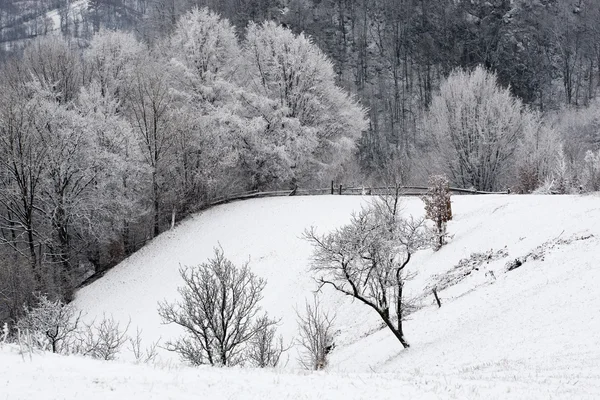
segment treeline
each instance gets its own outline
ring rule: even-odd
[[[331,179],[353,183],[423,184],[431,174],[445,174],[453,185],[491,191],[566,193],[600,189],[600,104],[595,98],[600,77],[599,4],[560,0],[482,1],[250,0],[91,0],[87,2],[66,0],[59,3],[57,20],[41,2],[0,2],[0,17],[5,21],[40,8],[37,14],[64,34],[31,39],[28,46],[4,63],[0,76],[0,273],[1,318],[14,317],[35,289],[68,299],[81,278],[114,265],[163,230],[216,197],[240,190],[327,186]]]
[[[374,179],[382,179],[381,170],[393,160],[417,157],[423,145],[419,140],[420,121],[444,79],[456,68],[472,69],[479,64],[496,74],[498,83],[535,110],[551,114],[566,107],[587,107],[593,104],[600,79],[600,2],[578,0],[485,0],[466,1],[444,0],[434,1],[412,0],[110,0],[89,0],[85,8],[76,0],[59,0],[52,2],[0,2],[0,16],[23,28],[23,16],[29,15],[28,21],[46,19],[50,3],[59,11],[60,30],[63,34],[83,39],[82,44],[102,28],[125,29],[135,33],[138,39],[147,43],[159,41],[174,30],[178,19],[193,7],[207,7],[231,21],[240,37],[244,37],[249,23],[270,20],[283,24],[296,33],[305,32],[333,61],[338,84],[356,94],[369,113],[370,125],[358,144],[361,170]],[[417,169],[407,174],[420,181],[427,179]],[[11,28],[0,30],[0,35],[8,34]],[[38,20],[36,27],[45,26]],[[46,31],[35,31],[34,36]]]
[[[311,41],[273,23],[249,26],[244,40],[239,41],[231,24],[205,9],[186,13],[169,36],[151,46],[138,41],[133,34],[110,31],[96,33],[83,53],[56,35],[38,39],[25,49],[23,56],[4,64],[0,73],[0,270],[0,318],[15,317],[36,290],[68,300],[84,276],[103,271],[141,247],[148,240],[217,197],[244,190],[320,185],[337,178],[353,160],[353,145],[367,126],[364,111],[351,96],[335,85],[333,64]]]

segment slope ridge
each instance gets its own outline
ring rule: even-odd
[[[594,329],[600,310],[600,294],[590,285],[600,277],[596,262],[600,249],[600,229],[596,223],[600,218],[599,196],[490,196],[453,196],[454,219],[449,226],[453,241],[438,252],[422,251],[410,265],[418,275],[406,285],[415,296],[431,282],[433,276],[452,269],[459,261],[475,252],[505,249],[508,256],[490,262],[457,285],[440,292],[444,306],[438,310],[426,296],[424,306],[405,323],[406,336],[413,346],[405,352],[367,308],[327,289],[323,290],[324,305],[338,312],[336,346],[329,368],[334,371],[389,371],[408,370],[414,373],[443,375],[453,379],[501,379],[512,371],[530,382],[551,382],[558,373],[557,385],[589,375],[591,380],[600,380],[598,370],[590,363],[577,363],[578,357],[600,360],[600,337]],[[75,304],[91,318],[105,312],[126,323],[142,328],[145,341],[175,337],[179,332],[176,327],[161,325],[156,310],[157,300],[176,298],[176,288],[181,282],[177,272],[179,264],[198,264],[210,256],[215,245],[220,244],[228,257],[238,264],[250,259],[251,269],[268,280],[262,305],[271,315],[282,318],[281,332],[288,342],[296,332],[294,309],[311,296],[315,286],[308,272],[311,247],[301,236],[304,229],[315,225],[322,233],[341,225],[369,199],[355,196],[321,196],[312,197],[260,199],[223,205],[194,216],[171,231],[165,233],[95,282],[77,292]],[[530,260],[514,271],[506,272],[506,263],[557,237],[567,238],[587,234],[589,239],[556,246],[541,260]],[[404,200],[404,213],[423,215],[423,205],[416,197]],[[286,368],[296,368],[295,355],[290,351]],[[171,354],[162,354],[165,359],[176,360]],[[494,271],[495,281],[488,273]]]

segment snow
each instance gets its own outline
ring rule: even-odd
[[[77,0],[69,5],[68,17],[72,20],[81,20],[81,15],[88,6],[88,0]],[[50,11],[46,13],[46,19],[51,20],[50,32],[60,33],[61,21],[61,16],[59,10],[55,9]]]
[[[313,373],[292,373],[268,370],[174,367],[170,368],[99,361],[74,357],[62,357],[49,354],[19,355],[14,348],[0,349],[2,365],[10,365],[10,374],[0,375],[0,397],[12,399],[69,399],[84,398],[88,400],[101,399],[196,399],[200,398],[262,400],[266,398],[281,399],[393,399],[400,397],[414,399],[463,399],[473,395],[480,395],[487,399],[504,399],[511,395],[528,396],[530,392],[528,387],[512,384],[497,386],[489,382],[464,382],[448,384],[443,377],[431,377],[406,373],[377,373],[347,374],[317,372]],[[561,389],[551,394],[571,394]]]
[[[63,357],[47,354],[19,355],[12,346],[0,347],[0,400],[6,391],[8,398],[73,398],[82,395],[93,398],[186,398],[201,395],[208,398],[393,398],[554,398],[600,398],[600,291],[594,286],[600,279],[600,196],[510,196],[453,196],[453,219],[447,228],[453,239],[438,252],[421,251],[410,264],[416,278],[407,283],[407,291],[418,298],[421,308],[405,322],[405,334],[412,347],[405,351],[368,308],[325,288],[322,294],[324,306],[337,313],[336,327],[339,331],[327,371],[314,373],[299,370],[294,349],[287,353],[285,363],[278,370],[187,368],[171,353],[163,351],[157,366],[127,364],[132,357],[125,352],[120,362],[108,363],[74,357]],[[179,264],[195,265],[211,257],[213,246],[221,244],[227,257],[238,264],[250,259],[250,268],[268,281],[261,306],[273,316],[283,318],[279,329],[289,344],[296,333],[295,308],[300,308],[316,288],[309,272],[311,247],[302,237],[303,230],[314,225],[322,233],[348,222],[349,214],[371,200],[364,196],[319,196],[260,199],[223,205],[194,216],[159,237],[97,281],[79,291],[74,304],[85,312],[88,320],[106,313],[127,325],[142,328],[145,343],[175,337],[181,332],[174,326],[162,325],[156,311],[158,300],[177,298]],[[429,293],[422,296],[423,288],[434,286],[437,277],[453,269],[461,259],[489,251],[503,250],[498,258],[483,263],[446,289],[438,291],[443,305],[438,309]],[[404,212],[422,216],[423,203],[415,197],[404,200]],[[507,263],[535,252],[522,266],[507,273]]]

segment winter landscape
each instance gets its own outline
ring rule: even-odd
[[[453,196],[454,217],[448,228],[453,240],[438,251],[426,250],[416,255],[413,268],[416,274],[406,285],[414,295],[443,276],[454,276],[451,285],[438,292],[443,306],[439,309],[430,293],[423,299],[420,309],[407,318],[405,332],[411,346],[407,351],[365,306],[325,288],[322,292],[323,306],[337,313],[334,339],[336,346],[324,371],[311,373],[297,366],[297,345],[284,353],[281,365],[273,369],[185,367],[168,353],[160,352],[155,363],[138,365],[125,348],[120,361],[95,361],[76,356],[58,356],[38,351],[22,354],[16,345],[2,346],[2,380],[7,398],[134,398],[257,398],[396,398],[399,393],[410,398],[579,398],[597,398],[600,394],[599,292],[593,287],[600,273],[597,267],[600,232],[596,222],[600,217],[599,196]],[[318,287],[309,274],[311,244],[301,238],[303,230],[311,224],[327,231],[347,222],[351,213],[372,200],[365,197],[325,196],[315,197],[260,199],[220,206],[189,219],[173,230],[165,233],[100,279],[78,291],[73,305],[91,319],[108,312],[122,324],[140,327],[146,343],[179,335],[177,328],[161,324],[157,311],[158,301],[177,297],[176,287],[183,284],[178,272],[179,264],[193,264],[211,257],[213,243],[219,242],[232,260],[240,264],[249,259],[252,270],[267,280],[261,307],[282,320],[278,329],[287,344],[298,334],[296,312]],[[409,197],[403,204],[405,212],[423,214],[422,201]],[[476,252],[486,256],[460,268],[460,260],[471,258]],[[507,272],[507,265],[518,258],[526,261],[518,268]],[[487,258],[501,250],[500,256]]]
[[[600,293],[598,289],[600,246],[600,2],[561,0],[466,1],[326,0],[0,0],[0,399],[151,398],[267,399],[600,399]]]

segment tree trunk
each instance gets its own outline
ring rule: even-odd
[[[390,318],[386,318],[385,314],[383,312],[379,312],[380,316],[388,328],[392,331],[395,336],[400,342],[402,344],[403,348],[409,348],[410,346],[404,337],[402,327],[402,321],[400,320],[397,327],[393,324]]]
[[[156,171],[153,171],[152,177],[153,193],[154,220],[154,224],[153,235],[155,238],[160,233],[159,228],[159,209],[158,188],[158,184],[156,175]]]
[[[397,328],[395,332],[398,339],[402,344],[404,348],[410,347],[404,338],[403,329],[403,283],[400,279],[398,274],[397,276],[397,289],[396,304],[397,324]]]

